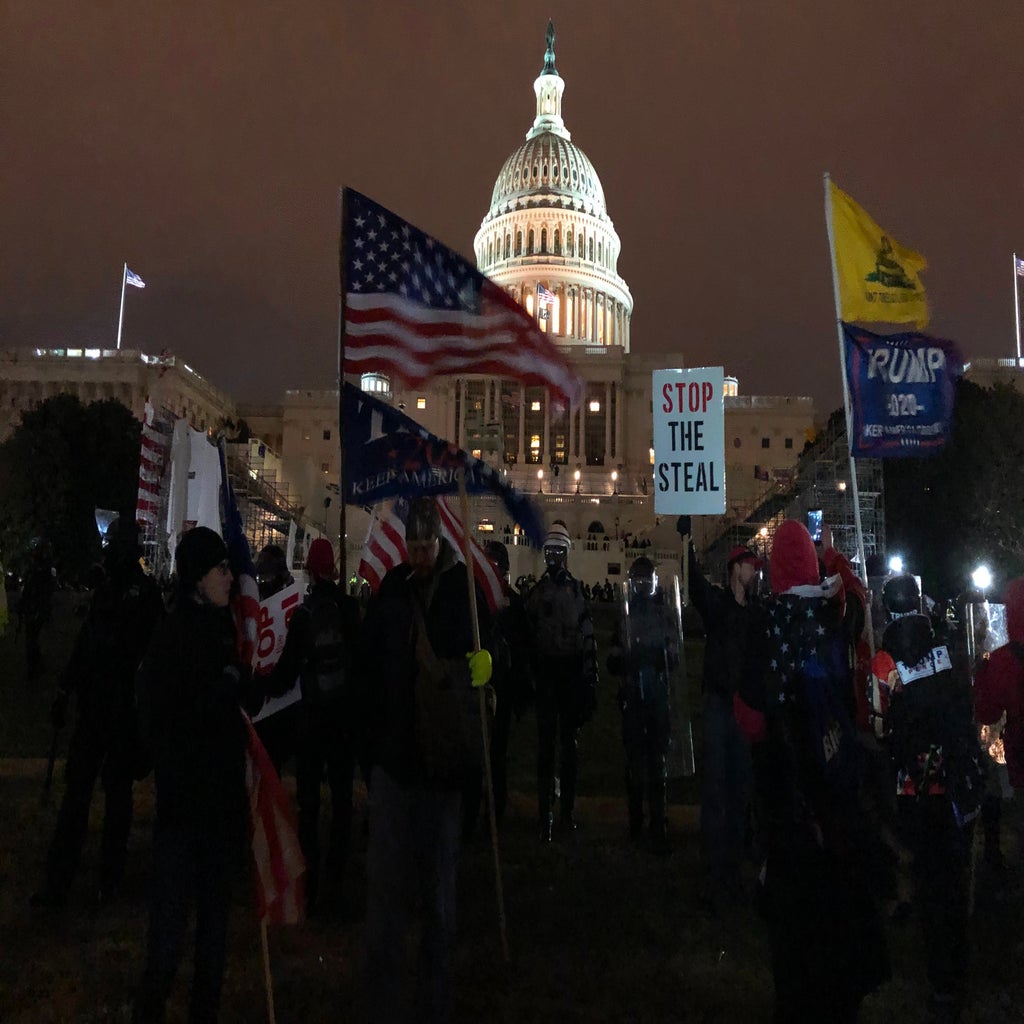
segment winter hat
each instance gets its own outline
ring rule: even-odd
[[[330,541],[322,537],[314,540],[311,545],[306,560],[306,570],[311,575],[321,579],[332,580],[336,578],[335,559],[333,547]]]
[[[752,562],[755,569],[759,570],[763,567],[763,562],[749,547],[738,545],[733,548],[730,552],[727,561],[727,572],[730,572],[733,564],[739,562]]]
[[[797,586],[816,585],[821,581],[817,553],[807,527],[795,520],[785,520],[775,533],[772,546],[770,568],[770,586],[773,594],[781,594]]]
[[[544,547],[561,547],[568,551],[571,549],[571,537],[565,525],[560,522],[554,522],[548,532],[544,542]]]
[[[904,573],[890,578],[883,584],[882,595],[883,605],[893,618],[907,614],[921,611],[921,596],[917,581],[912,575]]]
[[[228,552],[223,540],[215,531],[206,527],[196,526],[186,532],[179,543],[175,553],[175,563],[179,587],[185,591],[191,591],[202,578],[213,568],[228,559]]]

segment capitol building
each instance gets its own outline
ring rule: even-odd
[[[562,519],[580,543],[573,548],[574,571],[589,579],[626,571],[629,554],[618,542],[623,533],[643,538],[678,565],[678,543],[673,523],[658,522],[653,510],[652,370],[686,367],[684,351],[649,355],[632,337],[633,296],[619,269],[622,246],[597,169],[572,136],[562,112],[566,82],[557,71],[553,29],[549,27],[542,67],[533,84],[532,124],[524,101],[525,137],[500,166],[473,245],[477,267],[518,301],[564,353],[584,383],[583,402],[568,408],[552,402],[545,388],[484,376],[443,377],[413,389],[377,373],[350,380],[397,405],[426,428],[499,467],[514,486],[538,498],[547,521]],[[47,348],[0,351],[0,434],[10,434],[22,411],[55,392],[71,390],[84,399],[124,395],[137,416],[151,385],[164,390],[166,410],[204,430],[221,421],[244,419],[264,453],[273,451],[278,483],[315,529],[337,537],[339,456],[338,389],[290,389],[273,405],[239,405],[189,367],[177,366],[172,355]],[[744,396],[725,365],[726,516],[701,518],[696,539],[707,544],[754,511],[774,488],[785,487],[814,428],[815,409],[808,396]],[[495,499],[474,498],[473,514],[478,535],[511,539],[503,509]],[[369,517],[359,509],[347,513],[347,564],[357,565]],[[532,571],[540,553],[513,543],[513,572]]]

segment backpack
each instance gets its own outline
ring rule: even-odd
[[[345,699],[350,655],[343,628],[342,611],[337,601],[326,597],[317,597],[306,602],[311,619],[312,650],[302,675],[302,691],[304,700],[317,707],[336,707]]]

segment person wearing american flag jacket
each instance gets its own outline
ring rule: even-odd
[[[769,564],[771,596],[767,603],[767,641],[763,671],[742,674],[734,701],[737,721],[754,744],[754,804],[765,855],[757,896],[760,913],[767,922],[775,993],[775,1024],[804,1024],[808,1021],[854,1022],[863,998],[890,977],[884,932],[874,898],[869,825],[860,804],[861,758],[850,711],[851,669],[843,625],[845,596],[840,575],[821,580],[816,548],[804,524],[788,519],[775,532]]]

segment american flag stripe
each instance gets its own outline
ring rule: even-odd
[[[566,354],[540,329],[532,316],[501,288],[455,252],[358,192],[346,188],[342,259],[346,299],[344,349],[345,371],[355,373],[373,370],[393,374],[414,385],[443,374],[482,374],[512,377],[522,382],[546,387],[557,400],[578,404],[582,397],[582,381],[572,369]]]
[[[493,563],[489,560],[476,540],[470,536],[469,540],[473,551],[474,577],[483,592],[489,608],[493,613],[505,606],[506,600],[501,577]],[[464,561],[463,554],[463,544],[464,532],[462,522],[444,500],[436,499],[441,516],[442,528],[447,538],[458,554],[460,561]]]
[[[304,905],[304,877],[306,868],[291,810],[291,803],[249,718],[243,714],[247,727],[247,784],[250,801],[250,819],[259,915],[271,923],[296,924],[302,920]]]

